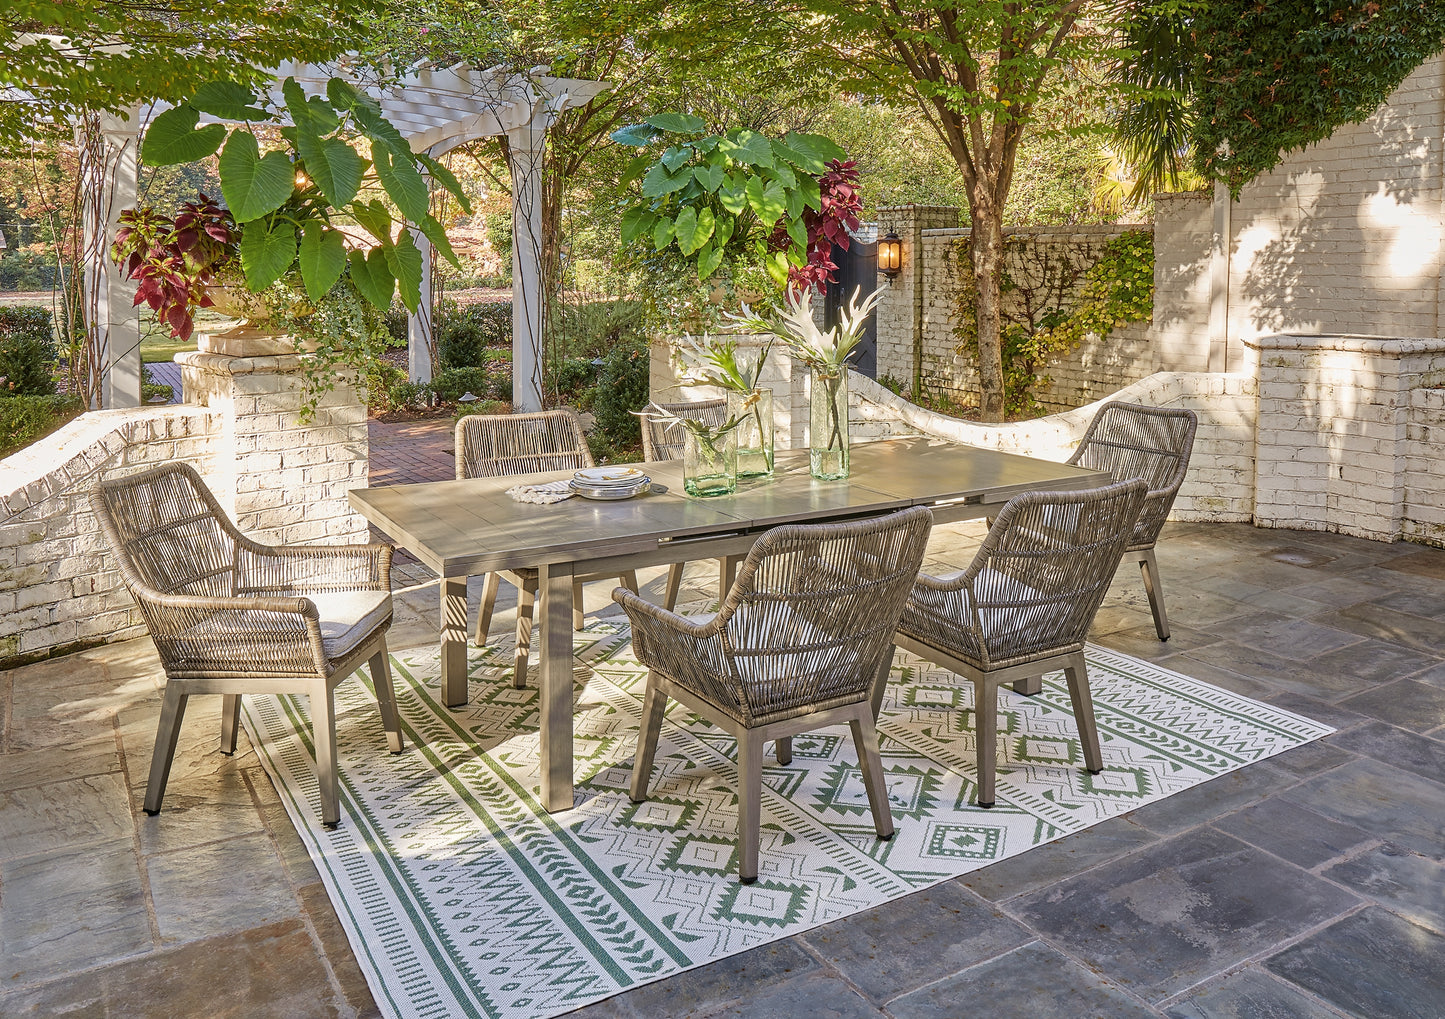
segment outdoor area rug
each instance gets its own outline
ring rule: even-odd
[[[550,1016],[838,919],[1011,856],[1327,734],[1327,726],[1098,647],[1087,651],[1105,768],[1097,777],[1085,772],[1062,674],[1047,676],[1040,696],[1001,693],[997,807],[976,808],[970,685],[900,652],[880,718],[881,748],[897,836],[877,841],[846,726],[795,739],[791,765],[765,764],[759,881],[746,887],[736,880],[735,743],[673,702],[669,707],[649,802],[634,805],[627,794],[647,672],[633,657],[626,620],[600,620],[576,635],[576,808],[551,816],[538,807],[536,688],[512,690],[508,646],[472,651],[469,706],[454,713],[441,705],[438,654],[425,648],[392,656],[408,750],[389,755],[370,686],[359,678],[337,689],[343,823],[335,832],[321,827],[306,698],[245,697],[245,724],[319,870],[384,1016]]]

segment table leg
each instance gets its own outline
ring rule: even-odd
[[[443,577],[440,584],[441,606],[441,620],[440,649],[443,703],[450,708],[463,707],[468,701],[467,682],[467,577]]]
[[[572,592],[573,563],[543,566],[540,578],[543,595],[541,617],[541,661],[539,671],[539,713],[542,804],[549,813],[571,809],[573,805],[573,707]]]

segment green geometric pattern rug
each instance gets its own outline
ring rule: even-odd
[[[1086,652],[1106,770],[1094,777],[1084,770],[1066,688],[1055,673],[1034,698],[1001,693],[997,807],[976,808],[970,685],[900,652],[880,718],[881,751],[897,834],[888,843],[876,840],[847,727],[796,738],[790,766],[765,765],[759,881],[744,887],[736,879],[735,743],[673,703],[669,708],[649,802],[633,805],[627,795],[646,673],[633,657],[626,622],[601,619],[576,636],[576,808],[560,815],[545,814],[534,797],[538,781],[536,691],[510,688],[508,647],[472,651],[470,704],[456,713],[441,706],[437,651],[421,649],[392,656],[408,751],[390,756],[369,685],[349,680],[336,690],[343,824],[336,832],[321,828],[306,698],[246,697],[245,722],[320,872],[381,1010],[387,1016],[550,1016],[843,917],[1019,853],[1332,732],[1315,722],[1098,647]]]

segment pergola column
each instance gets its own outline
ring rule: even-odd
[[[434,318],[431,286],[433,245],[419,230],[410,230],[411,235],[422,257],[422,275],[419,304],[417,312],[408,316],[408,370],[410,381],[417,383],[429,382],[433,377]]]
[[[542,410],[542,347],[544,306],[541,274],[542,172],[546,130],[552,117],[538,114],[521,127],[507,130],[512,189],[513,233],[512,283],[513,288],[513,407],[518,413]]]
[[[135,206],[138,193],[139,110],[128,116],[105,113],[98,114],[99,138],[81,139],[82,173],[88,183],[84,193],[83,230],[86,326],[95,342],[91,352],[100,357],[100,407],[107,409],[141,407],[140,311],[132,306],[135,283],[128,281],[107,255],[117,227],[116,217],[121,209]]]

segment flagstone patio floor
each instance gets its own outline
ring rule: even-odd
[[[833,924],[608,1000],[576,1013],[584,1017],[675,1016],[944,1017],[984,1012],[996,1016],[1445,1016],[1445,573],[1445,551],[1316,533],[1177,523],[1168,527],[1158,552],[1174,633],[1167,644],[1156,640],[1136,570],[1123,568],[1094,627],[1098,643],[1335,725],[1339,733],[1020,856]],[[219,703],[193,699],[161,815],[150,819],[140,809],[164,678],[146,638],[0,673],[0,1016],[366,1016],[377,1010],[316,873],[249,743],[231,758],[217,752]],[[435,640],[436,588],[419,565],[399,568],[395,649]],[[936,571],[968,561],[983,529],[974,523],[937,530],[928,565]],[[700,563],[688,576],[699,597],[711,596],[712,571]],[[590,586],[589,609],[610,609],[604,584]],[[645,590],[659,597],[663,578],[654,570]],[[510,603],[493,625],[510,626]]]

